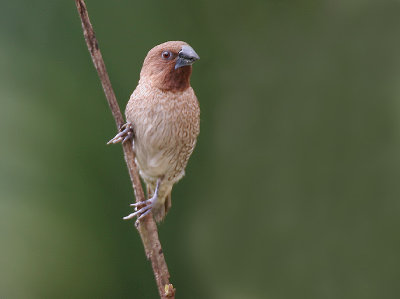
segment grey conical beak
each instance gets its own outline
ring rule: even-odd
[[[175,65],[175,69],[177,69],[184,66],[191,65],[197,60],[201,59],[200,58],[193,48],[188,45],[183,45],[181,50],[178,54],[178,57]]]

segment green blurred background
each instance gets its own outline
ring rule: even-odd
[[[192,83],[200,102],[202,113],[201,132],[198,145],[188,165],[186,177],[173,189],[173,209],[160,227],[160,236],[178,298],[254,299],[259,298],[400,298],[400,216],[400,1],[327,0],[323,1],[211,1],[100,1],[88,0],[87,5],[119,103],[123,109],[137,82],[142,62],[149,48],[168,40],[184,40],[191,44],[202,58],[194,67]],[[131,212],[129,205],[134,198],[120,146],[106,146],[116,129],[85,44],[74,1],[2,0],[0,6],[0,298],[158,298],[150,263],[145,259],[142,244],[132,222],[124,222],[121,218]]]

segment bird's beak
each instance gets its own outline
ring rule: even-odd
[[[175,65],[175,69],[177,69],[184,66],[191,65],[197,60],[201,59],[200,58],[193,48],[187,45],[183,45],[181,50],[178,54],[178,57]]]

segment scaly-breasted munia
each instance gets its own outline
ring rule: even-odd
[[[149,199],[143,202],[131,204],[138,210],[123,219],[131,219],[138,215],[138,220],[151,212],[158,223],[163,219],[171,206],[171,192],[173,185],[183,177],[188,160],[195,146],[200,127],[200,110],[196,96],[190,84],[190,78],[192,70],[192,64],[200,58],[193,49],[187,43],[180,41],[169,41],[155,47],[148,52],[143,64],[138,85],[131,96],[125,111],[127,123],[121,130],[109,143],[117,143],[133,137],[133,147],[140,173],[147,187],[147,192]]]

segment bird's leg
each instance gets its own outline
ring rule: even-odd
[[[138,217],[137,221],[138,221],[150,213],[153,207],[157,201],[158,200],[159,190],[162,179],[158,179],[155,191],[152,197],[153,198],[148,199],[148,200],[131,204],[131,206],[134,206],[136,211],[125,217],[122,218],[125,220],[131,219],[138,215]],[[138,207],[144,205],[146,205],[138,210],[137,209]]]
[[[130,139],[133,139],[134,135],[133,126],[131,123],[128,122],[126,123],[120,127],[119,131],[120,131],[116,136],[109,141],[108,142],[107,144],[115,144],[121,142],[123,143]]]

